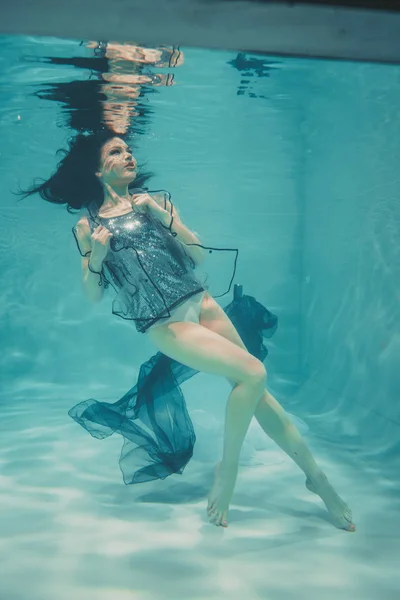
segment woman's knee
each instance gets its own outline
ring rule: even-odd
[[[261,361],[254,357],[252,357],[247,366],[245,374],[245,378],[244,382],[258,389],[262,390],[266,387],[267,375],[266,369],[264,365]]]

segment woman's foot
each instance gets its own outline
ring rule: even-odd
[[[344,501],[339,496],[335,491],[324,474],[321,475],[312,479],[307,478],[306,483],[306,487],[312,492],[320,496],[329,512],[333,523],[336,527],[350,531],[355,531],[355,526],[352,522],[352,513],[350,509]]]
[[[221,462],[216,465],[214,469],[214,483],[209,495],[207,512],[208,512],[209,521],[217,526],[228,527],[227,518],[229,504],[233,494],[238,472],[238,465],[226,467]]]

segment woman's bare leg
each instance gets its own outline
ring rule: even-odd
[[[223,376],[233,382],[233,388],[226,406],[225,430],[222,461],[219,466],[217,477],[209,497],[209,520],[217,525],[227,526],[226,520],[230,501],[233,493],[237,477],[240,453],[245,436],[261,396],[264,392],[266,380],[265,366],[259,360],[221,335],[199,324],[188,322],[176,322],[158,326],[149,330],[148,337],[162,353],[196,370]]]
[[[297,464],[307,477],[306,484],[309,490],[319,495],[326,505],[335,526],[351,531],[355,530],[350,509],[334,490],[312,455],[300,433],[291,421],[282,407],[268,391],[264,390],[256,409],[254,415],[265,433]],[[201,324],[228,339],[245,350],[245,346],[234,326],[226,314],[213,298],[207,297],[204,302],[201,317]]]

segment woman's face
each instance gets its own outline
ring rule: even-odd
[[[133,157],[130,149],[122,139],[116,137],[107,141],[103,146],[101,150],[100,167],[98,174],[104,183],[112,185],[121,185],[128,184],[136,178],[137,172],[137,162]]]

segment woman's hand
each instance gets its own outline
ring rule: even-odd
[[[140,194],[136,194],[132,196],[132,204],[136,211],[143,213],[147,212],[151,214],[155,217],[159,219],[164,225],[170,222],[170,216],[167,210],[163,209],[148,193],[144,193]]]
[[[94,268],[100,271],[103,262],[107,254],[109,249],[110,239],[113,235],[106,227],[99,225],[93,232],[91,236],[92,242],[92,249],[90,261],[90,265]]]

